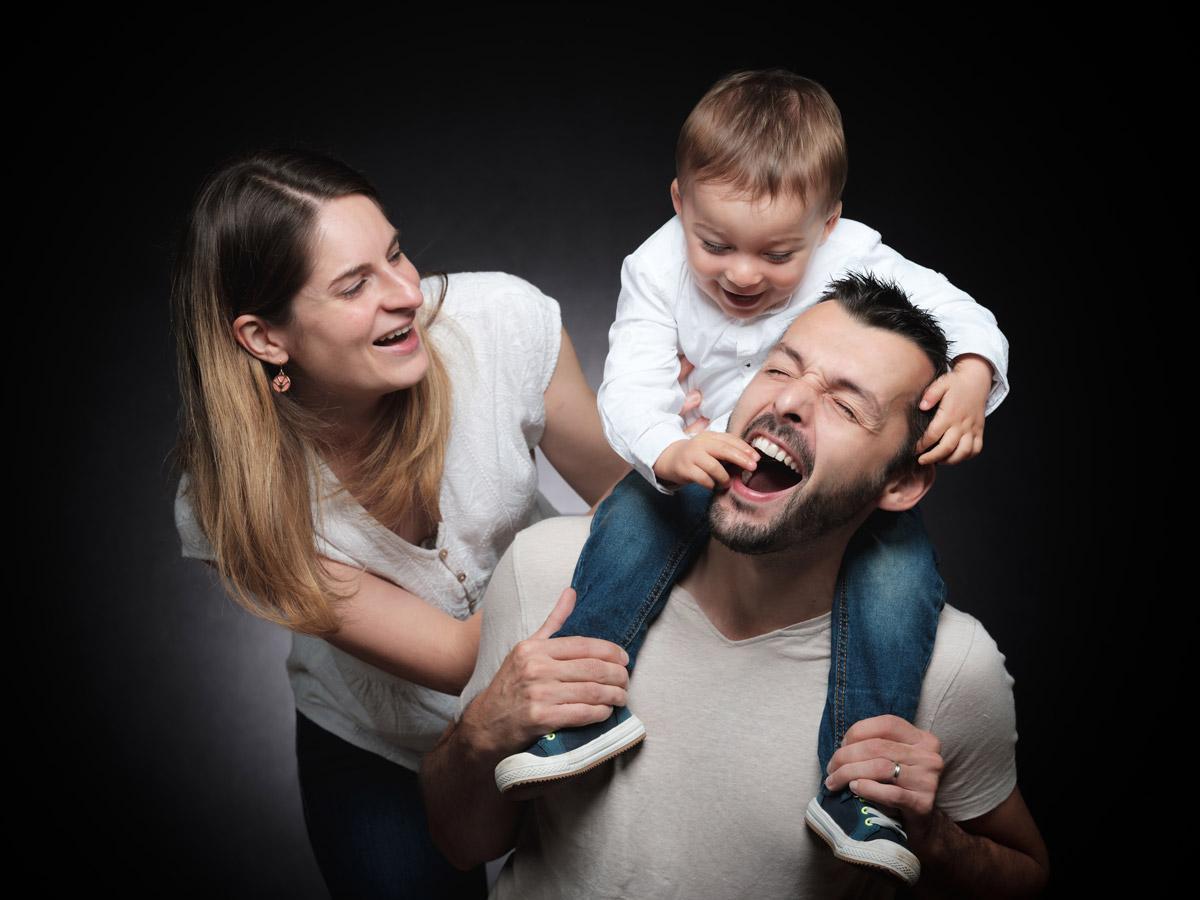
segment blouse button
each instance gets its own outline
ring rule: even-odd
[[[448,553],[447,549],[444,548],[439,551],[439,559],[443,561],[447,560]]]
[[[466,578],[466,574],[463,572],[459,572],[456,577],[460,583],[465,582]]]

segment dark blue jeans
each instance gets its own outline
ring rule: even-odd
[[[310,842],[328,889],[333,897],[378,898],[485,898],[486,880],[483,866],[466,873],[456,870],[435,847],[429,833],[416,773],[333,735],[296,711],[296,747],[303,809]]]
[[[917,509],[899,513],[876,510],[857,532],[847,548],[836,584],[831,617],[831,663],[826,704],[818,737],[818,755],[822,772],[840,743],[847,729],[860,719],[890,713],[912,722],[935,638],[938,619],[945,600],[945,587]],[[571,583],[578,595],[575,609],[556,636],[581,635],[604,638],[622,646],[629,655],[631,672],[649,626],[660,612],[675,582],[684,574],[708,541],[707,512],[712,492],[692,484],[671,495],[662,494],[636,473],[630,473],[597,509]]]

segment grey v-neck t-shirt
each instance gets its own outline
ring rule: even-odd
[[[607,764],[555,787],[528,806],[515,849],[493,890],[492,898],[705,898],[886,897],[894,894],[893,882],[866,869],[839,862],[804,823],[804,810],[821,781],[816,749],[830,662],[830,614],[745,640],[731,641],[719,632],[688,593],[677,587],[648,635],[629,686],[629,707],[647,726],[645,743]],[[945,764],[936,804],[954,821],[975,818],[998,806],[1016,787],[1014,683],[994,642],[976,619],[951,607],[945,607],[914,723],[940,737]],[[587,516],[549,519],[519,534],[497,568],[487,591],[479,662],[462,698],[464,708],[489,682],[510,648],[540,626],[570,578],[591,521]]]

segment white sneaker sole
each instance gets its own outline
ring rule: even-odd
[[[644,724],[632,713],[625,721],[589,742],[571,751],[551,757],[544,757],[525,752],[508,756],[495,767],[495,780],[498,788],[503,794],[524,785],[567,778],[587,771],[640,743],[645,736]]]
[[[808,805],[805,815],[806,822],[830,847],[837,858],[850,863],[872,867],[882,870],[902,880],[909,888],[916,883],[920,874],[920,863],[917,857],[906,848],[886,839],[864,842],[852,840],[819,804],[815,796]]]

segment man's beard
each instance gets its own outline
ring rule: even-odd
[[[819,492],[806,493],[807,484],[797,489],[786,505],[772,521],[760,524],[731,521],[724,504],[746,508],[731,489],[709,507],[710,535],[735,552],[754,555],[778,552],[822,537],[855,518],[869,504],[877,499],[888,477],[884,470],[851,483],[837,485]],[[812,474],[813,454],[801,436],[791,430],[778,427],[771,416],[762,416],[747,426],[746,433],[759,429],[769,434],[803,463],[806,478]]]

